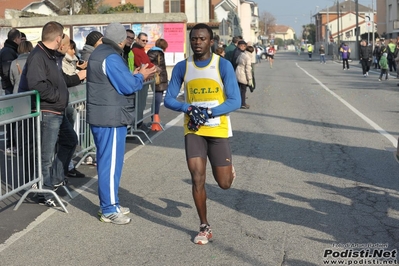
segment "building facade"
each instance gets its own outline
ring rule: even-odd
[[[397,38],[399,35],[399,2],[396,0],[377,0],[377,8],[378,14],[380,14],[378,22],[378,33],[383,37],[389,39]]]
[[[371,33],[376,31],[377,27],[377,12],[373,9],[357,3],[352,0],[348,0],[346,1],[338,2],[334,5],[328,7],[320,11],[314,15],[316,30],[316,43],[336,43],[345,41],[347,42],[356,41],[357,30],[359,30],[359,35],[369,32]],[[359,28],[356,27],[356,17],[357,15],[358,24]],[[358,9],[358,13],[356,14],[356,9]]]

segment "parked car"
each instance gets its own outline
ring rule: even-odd
[[[266,59],[267,57],[267,50],[265,46],[261,45],[257,45],[255,46],[257,50],[257,55],[262,59]]]

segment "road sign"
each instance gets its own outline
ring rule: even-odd
[[[365,13],[365,17],[366,29],[367,32],[371,32],[375,30],[373,28],[374,22],[374,14],[372,13]]]
[[[374,15],[371,11],[370,13],[365,13],[365,21],[374,22]]]

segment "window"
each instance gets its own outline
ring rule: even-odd
[[[164,0],[164,13],[178,13],[180,12],[185,13],[185,0]]]

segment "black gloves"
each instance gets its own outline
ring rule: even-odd
[[[187,125],[189,130],[196,131],[198,131],[200,125],[204,125],[208,118],[208,114],[207,116],[206,112],[207,111],[203,112],[197,107],[192,105],[190,105],[186,112],[190,119],[190,120]]]

